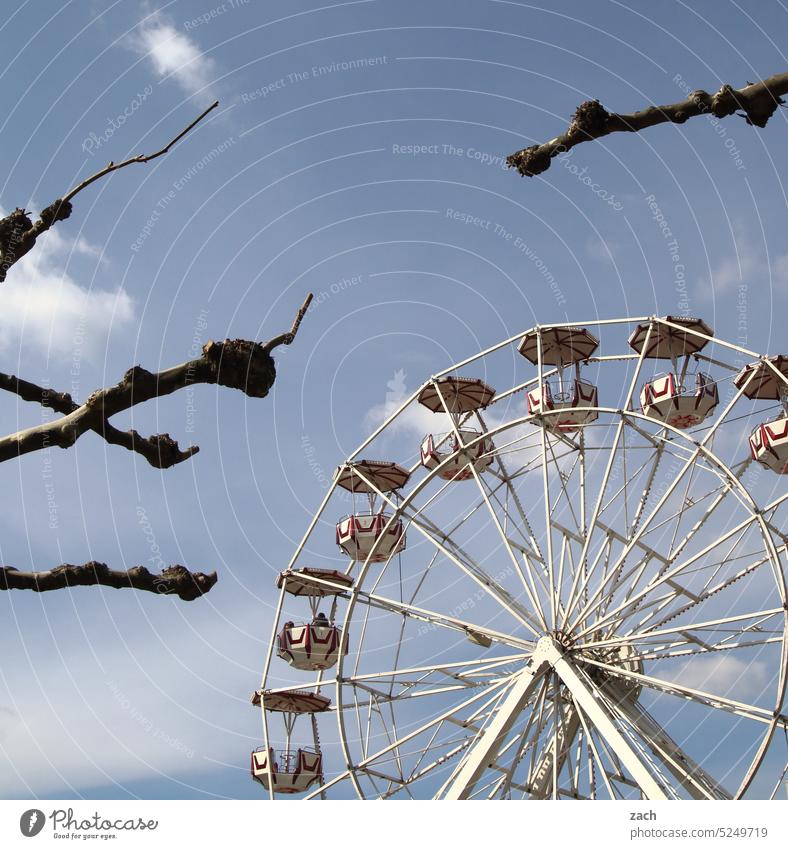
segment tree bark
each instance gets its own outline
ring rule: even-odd
[[[105,563],[91,561],[81,565],[63,564],[48,571],[38,572],[23,572],[8,566],[0,567],[0,590],[22,589],[43,592],[81,586],[92,586],[99,585],[118,589],[131,588],[163,595],[176,595],[182,600],[191,601],[208,592],[217,583],[217,573],[193,573],[181,565],[172,565],[156,575],[140,565],[124,571],[111,570]]]
[[[155,374],[139,366],[129,369],[118,384],[92,393],[84,404],[78,405],[68,393],[58,392],[12,375],[0,373],[0,388],[62,414],[60,418],[0,438],[0,462],[54,446],[68,449],[84,432],[93,431],[111,444],[117,444],[142,455],[156,468],[167,468],[193,456],[200,448],[192,445],[183,452],[168,433],[142,438],[135,430],[121,431],[109,423],[111,417],[140,403],[170,394],[188,385],[199,383],[217,384],[240,390],[251,397],[265,397],[275,382],[276,370],[271,352],[275,347],[292,344],[312,299],[309,293],[298,311],[290,330],[262,343],[241,340],[209,341],[203,348],[202,356]],[[156,576],[140,565],[124,572],[112,570],[105,564],[92,561],[83,565],[64,564],[46,572],[22,572],[12,567],[0,567],[0,590],[29,589],[40,592],[75,586],[100,585],[117,588],[126,587],[193,600],[209,591],[217,581],[216,573],[193,573],[179,564],[169,567]]]
[[[779,106],[784,105],[782,96],[788,93],[788,72],[779,74],[737,90],[724,84],[714,96],[702,90],[693,91],[686,100],[669,105],[653,106],[631,114],[609,113],[598,100],[587,101],[578,106],[565,133],[543,144],[532,145],[507,156],[507,165],[517,170],[521,176],[535,176],[550,168],[552,158],[571,149],[580,143],[594,140],[616,132],[636,132],[661,123],[683,123],[690,118],[705,114],[722,118],[737,112],[744,117],[749,125],[763,128]]]

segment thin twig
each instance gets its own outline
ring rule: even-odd
[[[165,154],[182,138],[186,135],[214,109],[220,104],[216,101],[202,113],[162,148],[154,153],[147,155],[141,154],[119,163],[110,162],[105,168],[97,172],[73,188],[63,197],[62,202],[67,203],[77,194],[95,181],[108,174],[135,163],[147,163]]]
[[[149,155],[141,154],[119,163],[110,162],[107,166],[86,179],[70,190],[64,197],[55,200],[40,212],[38,220],[33,223],[25,210],[19,207],[0,221],[0,283],[5,280],[9,269],[33,248],[38,237],[52,227],[56,222],[68,219],[72,211],[71,200],[85,188],[106,175],[132,164],[149,162],[165,154],[211,112],[220,103],[216,101],[171,140],[161,149]]]
[[[287,332],[274,337],[263,345],[263,349],[269,352],[274,348],[280,345],[290,345],[294,340],[300,325],[309,307],[313,298],[313,294],[309,293],[305,299],[296,316],[290,330]]]

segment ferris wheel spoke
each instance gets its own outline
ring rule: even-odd
[[[586,563],[594,530],[604,503],[605,493],[608,486],[624,431],[626,417],[622,415],[617,424],[613,441],[599,488],[583,543],[578,563]],[[574,610],[584,596],[594,569],[578,570],[573,580],[568,597],[565,614],[560,625],[560,629],[565,629]],[[630,408],[645,358],[645,354],[653,334],[653,326],[649,324],[642,349],[639,355],[624,399],[621,404],[622,410]]]
[[[517,517],[511,517],[508,507],[502,504],[497,494],[498,486],[488,488],[487,495],[495,501],[501,511],[508,526],[514,527],[523,539],[523,545],[505,534],[505,543],[512,557],[511,549],[515,548],[520,552],[525,560],[525,569],[520,568],[519,562],[515,562],[515,569],[520,579],[536,610],[542,607],[538,604],[539,592],[535,583],[535,576],[547,594],[548,590],[545,581],[547,570],[539,544],[524,510],[518,494],[512,482],[512,478],[496,451],[494,456],[500,472],[494,476],[506,486],[507,500],[511,499],[517,509]],[[484,433],[489,432],[485,422],[477,410],[477,417]],[[537,569],[532,566],[532,562],[538,563],[541,568]],[[484,498],[485,502],[489,503],[488,499]],[[544,623],[543,611],[541,617]]]
[[[510,682],[505,680],[503,687],[497,687],[498,692],[494,692],[483,702],[475,707],[474,711],[460,719],[456,714],[449,715],[444,718],[430,739],[432,750],[438,751],[449,746],[455,746],[449,752],[438,757],[434,764],[417,770],[414,765],[413,773],[420,777],[435,768],[442,765],[457,754],[468,749],[482,732],[483,725],[495,710],[500,701],[505,695]],[[456,737],[436,743],[435,736],[442,726],[450,722],[463,730],[463,736],[460,740],[458,747],[453,745],[458,741]],[[410,778],[407,782],[411,783],[416,778]],[[418,763],[422,763],[424,758],[420,757]],[[474,736],[469,736],[470,731]]]
[[[748,647],[761,643],[767,644],[773,640],[765,635],[783,633],[780,629],[763,626],[766,622],[773,617],[771,613],[761,615],[752,613],[752,621],[746,624],[743,619],[727,627],[716,626],[701,630],[705,640],[701,640],[699,636],[691,633],[695,629],[695,625],[691,623],[683,626],[677,633],[683,637],[683,642],[688,643],[693,642],[698,648],[698,652],[708,652],[718,650],[723,650],[733,647]],[[666,629],[660,632],[655,629],[653,634],[648,630],[641,630],[643,643],[652,645],[659,642]],[[751,640],[745,643],[735,642],[744,638],[749,634],[764,636],[763,640]],[[715,637],[719,635],[719,642],[707,642],[710,637]],[[751,617],[747,614],[742,614],[746,619]],[[780,623],[776,621],[770,624],[776,625]],[[656,635],[656,640],[651,638]]]
[[[694,449],[661,495],[648,517],[638,528],[625,546],[611,572],[613,576],[620,565],[622,565],[649,525],[669,499],[682,481],[686,473],[690,470],[697,459],[704,453],[719,427],[741,397],[747,386],[752,380],[754,371],[736,392],[725,408]],[[606,585],[604,581],[596,592],[601,593]],[[583,621],[584,617],[582,610],[576,621]]]
[[[541,433],[542,485],[542,495],[544,503],[544,532],[546,547],[547,572],[549,599],[549,626],[555,630],[557,616],[555,579],[554,572],[550,493],[547,450],[548,436],[546,423],[542,419],[540,429]],[[538,387],[544,387],[544,352],[542,335],[541,331],[537,329],[537,367]]]
[[[490,501],[488,494],[480,477],[473,465],[469,464],[468,466],[487,507],[491,519],[504,546],[515,571],[518,575],[534,610],[536,622],[532,616],[528,618],[536,627],[547,628],[544,612],[536,594],[531,589],[521,569],[518,559],[513,552],[511,544]],[[532,633],[536,636],[539,632],[532,628]]]
[[[699,690],[677,683],[636,672],[620,666],[613,666],[592,658],[584,657],[583,663],[605,670],[613,676],[637,683],[652,690],[692,701],[707,708],[722,710],[742,718],[767,725],[774,724],[783,728],[788,728],[788,716],[774,711]]]
[[[588,721],[579,705],[575,702],[574,698],[570,696],[572,704],[582,728],[590,755],[589,762],[589,776],[590,794],[591,798],[596,798],[595,776],[591,774],[593,770],[594,763],[596,763],[597,768],[602,777],[610,799],[615,799],[620,795],[614,789],[611,783],[610,777],[602,759],[590,729]]]
[[[374,699],[376,705],[385,704],[391,705],[398,702],[439,695],[464,692],[483,687],[490,687],[509,679],[511,675],[505,675],[481,681],[460,679],[454,683],[440,685],[436,682],[429,682],[423,679],[395,681],[394,685],[403,688],[395,693],[393,689],[381,690],[366,682],[355,680],[343,680],[343,683],[362,691]],[[356,701],[357,705],[364,706],[368,703]],[[416,689],[422,686],[426,689]]]
[[[585,712],[596,729],[638,784],[645,797],[649,799],[663,799],[667,797],[665,787],[655,776],[643,758],[641,753],[636,749],[618,727],[609,709],[594,694],[595,688],[585,673],[568,660],[566,656],[554,648],[553,650],[557,656],[553,664],[553,668],[572,695],[573,699]]]
[[[465,680],[477,675],[484,674],[502,665],[524,661],[528,655],[524,652],[481,661],[477,658],[468,660],[393,669],[388,671],[361,674],[357,673],[350,677],[342,680],[352,682],[357,682],[381,680],[385,682],[403,675],[414,675],[426,673],[442,675],[447,678],[458,680]]]
[[[730,799],[730,794],[698,764],[686,754],[664,729],[646,710],[636,703],[615,693],[615,687],[610,682],[607,688],[611,707],[627,724],[630,729],[642,740],[653,755],[661,762],[664,767],[694,799]]]
[[[467,748],[470,741],[466,738],[460,743],[456,745],[444,753],[438,754],[432,762],[425,766],[413,771],[407,782],[408,785],[412,785],[436,770],[441,768]],[[431,753],[432,749],[428,748],[421,754],[420,763]],[[390,798],[394,793],[384,794],[381,798]]]
[[[442,766],[467,746],[469,742],[468,735],[439,740],[438,736],[444,728],[445,721],[438,724],[426,744],[415,744],[415,748],[401,751],[399,745],[385,755],[375,759],[376,770],[367,765],[364,770],[382,777],[380,770],[393,763],[399,764],[399,777],[395,779],[390,776],[385,776],[400,786],[394,787],[390,786],[388,790],[381,794],[381,798],[391,798],[404,789],[412,797],[409,787],[425,775]],[[402,761],[409,761],[413,756],[417,758],[409,774],[405,775],[401,767]],[[422,763],[431,757],[435,759],[425,767],[421,767]],[[390,742],[391,736],[387,735]]]
[[[467,466],[475,480],[493,522],[495,524],[503,544],[527,594],[538,618],[543,626],[545,625],[544,616],[536,594],[532,592],[525,577],[520,568],[519,562],[514,555],[506,534],[501,526],[497,516],[491,505],[490,498],[481,481],[478,473],[473,463],[469,462]],[[459,446],[464,446],[464,441],[458,425],[457,416],[452,414],[439,384],[432,381],[444,412],[451,423],[453,432]],[[530,616],[518,605],[521,613],[534,625],[538,628],[540,623]],[[510,604],[515,602],[502,588],[498,588],[498,592],[506,596]],[[481,424],[484,434],[486,427],[477,409],[476,414]],[[497,462],[505,476],[505,472],[501,459]],[[506,475],[507,485],[511,490],[511,483]],[[531,627],[532,632],[537,636],[537,631]],[[483,572],[480,566],[476,563],[476,568]],[[534,544],[536,542],[531,533]]]
[[[653,557],[665,565],[665,558],[652,548],[640,542],[638,547],[647,555],[644,559],[627,571],[619,570],[618,581],[612,580],[611,587],[606,595],[601,595],[595,605],[592,600],[588,600],[583,619],[579,623],[586,621],[594,614],[603,615],[611,603],[616,584],[622,584],[634,575],[629,592],[635,587],[648,565],[648,560]],[[596,525],[604,534],[597,551],[596,556],[591,565],[592,570],[601,562],[603,566],[602,575],[603,581],[609,576],[614,577],[610,569],[613,542],[625,543],[627,538],[599,520]],[[672,580],[668,582],[678,594],[682,594],[694,600],[696,596],[677,583]],[[570,539],[579,542],[581,538],[559,524],[558,529]]]
[[[493,454],[494,463],[498,468],[497,475],[494,469],[489,470],[505,484],[508,493],[517,509],[519,519],[525,531],[524,535],[533,547],[537,559],[543,562],[543,557],[536,536],[533,531],[516,489],[513,484],[513,478],[503,460],[500,451],[496,450]],[[478,409],[475,414],[481,429],[486,435],[490,432],[485,420]],[[491,494],[495,494],[495,490],[491,490]]]
[[[534,636],[538,636],[539,621],[520,604],[473,558],[459,546],[442,533],[439,528],[422,514],[418,518],[404,510],[400,510],[408,522],[408,528],[413,527],[448,559],[513,617],[528,629]]]
[[[487,696],[489,702],[494,701],[497,696],[490,697],[488,688],[474,694],[467,699],[443,712],[374,753],[365,757],[359,762],[340,772],[317,790],[304,797],[306,799],[314,798],[342,781],[352,779],[353,770],[362,769],[397,748],[412,740],[440,723],[445,721],[478,703]],[[493,684],[491,689],[497,690],[501,687],[505,687],[508,682],[504,680]]]
[[[436,728],[420,754],[409,774],[407,779],[408,783],[412,782],[419,776],[425,774],[422,770],[422,764],[433,749],[436,740],[442,728],[442,723],[436,727]],[[442,744],[439,748],[446,748],[456,742],[450,740]],[[450,756],[451,749],[444,753],[443,757]],[[437,765],[441,758],[439,758],[432,762]]]
[[[396,693],[380,690],[368,684],[359,682],[352,682],[353,690],[360,690],[374,700],[374,706],[387,705],[398,702],[411,701],[417,699],[456,692],[465,692],[481,685],[467,684],[457,684],[440,686],[434,686],[430,689],[417,690],[418,682],[403,682],[403,691]],[[367,706],[368,702],[356,700],[356,705],[363,707]]]
[[[670,542],[668,543],[669,561],[674,549],[679,532],[682,526],[682,521],[685,516],[685,512],[688,505],[695,506],[695,500],[690,498],[690,492],[693,485],[696,481],[699,466],[693,463],[687,475],[680,501],[681,508],[663,524],[668,528],[672,525],[672,532]],[[653,524],[646,536],[658,534],[662,530],[662,526]]]
[[[668,628],[658,629],[647,629],[643,631],[630,633],[583,644],[578,644],[578,648],[593,649],[625,644],[631,644],[647,639],[658,639],[671,634],[683,634],[689,639],[688,632],[716,633],[722,625],[734,623],[742,623],[748,619],[757,620],[759,624],[764,622],[776,616],[785,616],[785,608],[774,608],[733,615],[696,623],[688,623]]]
[[[446,544],[448,540],[440,541],[427,527],[423,527],[418,520],[408,516],[408,527],[415,527],[423,537],[442,552],[445,557],[449,560],[462,572],[479,586],[481,590],[491,597],[505,610],[529,630],[536,637],[539,624],[535,617],[518,602],[490,575],[469,555],[453,543]]]
[[[578,466],[580,454],[579,447],[572,455],[572,463],[569,469],[564,473],[561,469],[561,465],[551,442],[547,439],[547,445],[552,462],[559,485],[559,491],[550,511],[551,523],[554,522],[552,518],[560,506],[565,503],[570,513],[578,532],[580,529],[580,520],[574,511],[573,499],[567,488],[567,483],[571,478]]]
[[[509,646],[527,650],[533,646],[532,641],[488,628],[487,626],[474,624],[458,618],[404,602],[397,601],[379,594],[357,590],[356,596],[359,603],[372,606],[390,612],[403,614],[414,619],[437,626],[455,630],[464,633],[466,637],[471,638],[480,636]]]
[[[547,442],[548,438],[546,426],[542,426],[541,433],[543,494],[545,518],[545,530],[546,552],[548,575],[549,607],[549,621],[551,629],[555,629],[557,613],[555,578],[554,571],[550,492],[547,458]],[[541,362],[540,364],[540,378],[541,376]]]
[[[746,529],[759,520],[759,513],[754,513],[726,531],[718,538],[684,560],[665,571],[661,570],[655,577],[639,590],[633,593],[629,597],[603,616],[578,631],[577,635],[579,639],[591,630],[601,628],[626,609],[634,605],[665,584],[675,584],[675,578],[692,565],[703,558],[715,548]],[[587,619],[590,608],[594,601],[598,604],[604,588],[602,584],[590,599],[581,621]],[[788,495],[784,495],[768,506],[775,506],[785,500]]]
[[[642,648],[630,657],[631,661],[687,659],[691,656],[699,656],[728,651],[753,648],[780,643],[782,642],[782,636],[774,636],[757,640],[745,641],[732,643],[723,641],[705,646],[700,646],[692,640],[684,638],[654,647],[651,651],[646,651]],[[773,633],[782,635],[782,631]],[[689,646],[691,648],[679,648]]]
[[[703,631],[704,640],[689,629],[683,630],[673,637],[650,639],[645,638],[638,643],[636,647],[629,643],[635,653],[628,656],[631,661],[651,659],[671,659],[691,656],[710,655],[717,652],[727,652],[769,645],[782,641],[779,636],[764,636],[760,639],[747,640],[742,638],[742,634],[755,630],[760,634],[763,630],[759,626],[749,625],[743,628],[717,629],[711,634],[718,639],[710,641],[710,635]],[[775,630],[770,630],[764,633],[778,634],[782,633]],[[728,634],[724,638],[721,634]]]
[[[659,604],[642,618],[631,630],[643,633],[654,630],[682,616],[692,610],[698,608],[727,589],[753,573],[771,559],[766,555],[758,559],[711,587],[707,583],[696,598],[674,610],[662,613],[668,605],[679,598],[681,594],[677,591],[673,591],[658,599]],[[629,616],[623,616],[611,625],[611,629],[620,630],[634,612]],[[647,604],[637,608],[642,614],[647,608]],[[715,575],[719,573],[715,568]],[[657,619],[659,615],[663,614],[661,618]]]
[[[711,572],[704,586],[692,592],[672,578],[666,582],[670,589],[665,595],[652,597],[651,601],[643,599],[632,600],[648,562],[644,560],[641,569],[629,571],[634,576],[621,601],[621,613],[612,620],[608,627],[611,632],[622,625],[626,620],[636,613],[651,610],[642,621],[646,622],[659,614],[673,601],[682,596],[691,599],[682,610],[687,610],[698,605],[710,597],[714,592],[718,592],[750,573],[753,569],[742,570],[727,581],[717,586],[714,591],[709,591],[709,585],[724,566],[731,564],[738,558],[730,556],[741,540],[734,540],[728,553],[715,562],[705,564],[692,572],[707,571]],[[672,565],[678,557],[680,550],[670,559],[661,557],[654,551],[653,556],[660,564],[660,575]],[[590,610],[590,614],[598,610],[602,616],[608,608],[601,606]],[[747,533],[748,528],[741,529],[741,536]],[[768,556],[763,562],[769,561]],[[626,606],[632,601],[631,607]],[[754,567],[760,566],[760,561]],[[685,574],[691,570],[684,570]],[[671,612],[670,616],[677,615]]]
[[[495,501],[505,518],[509,527],[519,535],[522,541],[518,543],[513,538],[509,538],[509,545],[516,544],[519,550],[540,567],[539,574],[547,575],[547,571],[544,558],[533,530],[524,513],[515,489],[511,484],[511,479],[504,479],[503,483],[507,483],[507,494],[515,503],[518,509],[518,516],[512,516],[511,512],[507,506],[502,503],[497,493],[500,486],[494,488],[488,487],[487,492],[490,498]]]
[[[555,592],[545,582],[545,577],[549,581],[549,566],[542,553],[540,545],[521,502],[513,481],[516,475],[508,471],[502,460],[501,451],[497,450],[494,454],[498,472],[493,469],[487,469],[498,479],[506,484],[508,495],[517,508],[517,516],[512,517],[512,525],[523,538],[523,545],[510,537],[505,532],[501,532],[504,545],[508,547],[517,573],[531,603],[542,620],[542,627],[547,627],[543,608],[539,601],[539,593],[534,582],[535,574],[548,597]],[[496,493],[498,487],[485,489],[476,470],[470,465],[471,471],[496,524],[500,527],[500,523],[494,513],[491,502],[495,500],[505,519],[509,519],[511,515],[506,507],[502,505]],[[510,548],[516,548],[526,560],[526,569],[522,570],[517,559],[513,554]],[[489,429],[478,410],[476,414],[483,432],[488,433]],[[541,439],[544,428],[534,428],[534,433]],[[517,474],[522,474],[523,470],[534,464],[533,458]],[[534,569],[531,562],[539,564],[541,569]],[[526,439],[530,437],[520,437]]]
[[[569,757],[571,748],[580,730],[579,716],[572,705],[567,712],[562,704],[563,696],[555,682],[553,688],[552,733],[546,741],[539,762],[535,764],[529,775],[528,788],[531,796],[538,799],[557,798],[560,792],[559,776],[563,771]],[[572,777],[571,794],[577,794],[577,788]],[[569,771],[571,776],[572,769],[571,760],[569,760]]]
[[[515,754],[503,777],[500,791],[504,797],[509,797],[515,772],[522,760],[529,747],[535,746],[542,728],[542,719],[544,712],[544,706],[548,688],[547,683],[548,679],[546,675],[539,686],[529,717],[520,736]]]
[[[659,466],[660,461],[665,449],[665,444],[654,445],[655,449],[630,475],[625,475],[623,483],[609,498],[603,505],[600,514],[604,512],[614,505],[617,500],[624,495],[628,485],[628,478],[632,481],[636,480],[648,469],[648,473],[646,477],[646,482],[643,487],[643,492],[639,501],[632,524],[636,526],[646,502]]]
[[[598,540],[596,555],[588,566],[577,570],[572,580],[560,626],[560,630],[565,630],[572,614],[582,600],[586,599],[593,578],[602,562],[604,566],[604,572],[607,577],[608,563],[604,550],[610,545],[612,534],[606,532],[600,535],[597,531],[604,528],[600,518],[603,512],[605,494],[611,478],[618,452],[622,446],[624,429],[622,419],[617,426],[613,446],[609,454],[607,463],[587,528],[583,535],[575,535],[568,529],[561,527],[563,533],[572,537],[581,547],[578,562],[587,565],[592,547]]]

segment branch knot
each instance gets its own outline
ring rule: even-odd
[[[579,134],[589,138],[593,138],[606,133],[610,115],[598,100],[590,100],[582,103],[577,107],[572,117],[567,133],[571,136]]]
[[[711,111],[715,117],[721,118],[733,114],[741,105],[738,100],[736,91],[729,84],[725,84],[711,97]]]
[[[60,199],[56,199],[53,203],[41,210],[39,217],[47,229],[51,227],[55,222],[65,220],[70,217],[72,210],[72,204],[68,201],[64,201]]]
[[[202,349],[211,370],[212,381],[220,385],[241,390],[250,397],[265,397],[273,385],[276,377],[276,371],[274,361],[269,352],[259,343],[239,339],[231,340],[227,339],[222,342],[209,341]]]

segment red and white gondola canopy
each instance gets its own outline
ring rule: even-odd
[[[767,361],[758,361],[747,365],[737,375],[734,379],[734,383],[738,389],[744,388],[743,392],[749,399],[778,400],[788,393],[788,355],[776,355]],[[784,376],[787,380],[781,380],[776,372]]]
[[[394,462],[370,460],[358,460],[338,467],[335,473],[338,485],[352,492],[357,493],[391,492],[399,489],[407,483],[410,476],[408,471]]]
[[[629,337],[628,344],[638,353],[643,353],[643,357],[658,359],[675,359],[697,353],[705,347],[709,340],[702,336],[713,337],[715,331],[700,318],[667,315],[664,319],[655,319],[647,323],[639,324]],[[648,344],[644,353],[647,339]]]
[[[457,414],[472,412],[487,407],[495,395],[495,390],[480,379],[451,376],[445,376],[431,381],[423,387],[418,397],[419,403],[436,413],[446,412],[446,407],[450,413]]]
[[[541,360],[544,365],[562,367],[585,361],[595,353],[600,341],[587,329],[579,327],[536,329],[528,332],[523,338],[518,348],[519,353],[536,366],[539,362],[539,346],[541,337]]]
[[[352,577],[336,570],[325,569],[313,567],[304,567],[300,569],[284,571],[280,573],[277,579],[277,587],[281,589],[283,585],[287,593],[300,597],[322,597],[338,595],[353,585],[354,581]]]
[[[310,714],[327,711],[331,703],[330,698],[317,693],[300,690],[276,691],[258,691],[253,694],[252,704],[259,707],[263,696],[266,710],[294,714]]]

